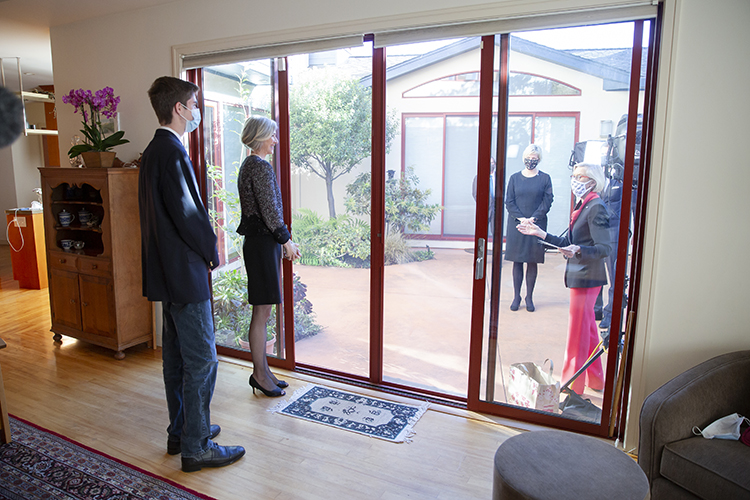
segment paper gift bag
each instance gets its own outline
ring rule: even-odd
[[[509,397],[509,402],[519,406],[555,413],[559,412],[559,404],[560,384],[552,378],[552,364],[551,360],[549,372],[545,372],[542,366],[532,362],[516,363],[510,365],[510,379],[508,387]]]

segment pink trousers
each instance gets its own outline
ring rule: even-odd
[[[567,382],[585,363],[592,352],[598,344],[600,340],[594,312],[594,304],[602,286],[589,288],[570,288],[570,297],[569,327],[562,373],[562,383]],[[599,358],[569,386],[577,394],[582,394],[585,386],[595,390],[602,390],[604,386],[604,378],[601,359]]]

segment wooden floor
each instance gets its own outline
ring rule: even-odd
[[[248,454],[233,466],[187,474],[180,471],[180,457],[166,455],[167,414],[161,371],[160,351],[142,345],[127,350],[124,361],[114,360],[113,352],[64,336],[62,346],[52,343],[47,290],[20,290],[12,277],[9,246],[0,246],[0,336],[9,346],[0,352],[0,359],[10,413],[141,468],[218,499],[486,499],[491,497],[494,453],[504,440],[520,431],[477,414],[433,405],[416,425],[413,443],[395,444],[265,411],[279,400],[253,396],[247,382],[252,365],[223,358],[220,365],[210,420],[223,428],[217,443],[244,446]],[[278,374],[291,383],[286,395],[316,379],[279,370]],[[372,396],[377,393],[323,381],[327,385]],[[410,402],[389,394],[386,399]]]

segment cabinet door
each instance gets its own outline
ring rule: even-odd
[[[78,330],[81,328],[81,315],[79,299],[79,282],[77,273],[54,268],[51,268],[49,288],[51,300],[52,316],[52,321],[53,325],[59,325],[69,327]]]
[[[112,279],[80,274],[79,276],[81,303],[82,330],[87,333],[114,338],[116,334],[115,312],[112,282]]]

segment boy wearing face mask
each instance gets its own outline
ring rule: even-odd
[[[220,432],[219,425],[211,425],[209,407],[215,385],[218,364],[215,343],[208,272],[219,265],[216,236],[200,196],[192,164],[181,140],[184,134],[197,128],[201,117],[195,97],[199,89],[195,84],[171,77],[162,77],[155,80],[148,92],[152,106],[161,125],[143,154],[139,176],[139,202],[141,226],[143,293],[150,301],[161,301],[163,310],[162,353],[164,378],[169,416],[167,452],[172,455],[181,453],[183,472],[199,471],[202,467],[218,467],[230,464],[244,455],[245,450],[238,446],[220,446],[212,441]]]
[[[582,367],[600,341],[594,313],[594,304],[602,286],[606,284],[605,257],[613,251],[610,238],[608,210],[598,195],[605,185],[604,173],[600,165],[580,163],[575,165],[571,179],[571,190],[576,199],[568,231],[564,237],[552,235],[543,230],[532,222],[522,222],[517,229],[524,234],[537,237],[557,247],[567,260],[564,279],[566,287],[570,288],[570,308],[568,333],[562,375],[562,379],[567,381]],[[584,373],[585,377],[580,375],[569,387],[578,394],[583,394],[584,385],[596,391],[601,391],[605,385],[601,361],[598,357]]]

